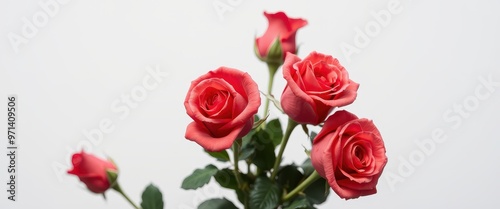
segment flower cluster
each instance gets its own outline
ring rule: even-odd
[[[298,30],[308,24],[306,20],[298,18],[289,18],[284,12],[270,13],[264,12],[270,24],[265,33],[254,40],[254,50],[257,58],[266,63],[269,71],[269,80],[262,117],[257,116],[261,103],[261,96],[258,85],[247,72],[228,67],[220,67],[208,72],[192,81],[184,101],[186,112],[193,121],[186,126],[185,138],[199,144],[208,155],[223,163],[224,167],[220,167],[210,164],[196,170],[184,179],[181,185],[182,189],[199,189],[213,179],[222,187],[234,190],[242,206],[246,209],[311,208],[326,201],[331,188],[340,198],[349,199],[375,194],[378,181],[387,162],[383,139],[378,129],[371,120],[359,117],[347,111],[337,109],[353,103],[356,99],[359,84],[351,79],[347,70],[333,56],[313,51],[303,58],[297,55],[296,35]],[[117,191],[136,209],[163,209],[162,195],[158,188],[150,184],[142,194],[142,202],[139,207],[124,193],[118,182],[118,168],[113,161],[102,159],[82,151],[73,155],[72,161],[73,167],[68,173],[77,176],[91,192],[103,194],[110,189]],[[294,128],[301,126],[305,133],[311,140],[311,150],[306,150],[303,164],[282,164],[283,154]],[[208,199],[198,206],[202,209],[237,209],[236,204],[225,198]],[[286,83],[279,101],[271,94],[274,77],[280,67]],[[268,111],[271,102],[288,117],[286,129],[282,129],[280,118],[270,119]],[[320,132],[309,131],[310,126],[319,128]]]
[[[335,57],[314,51],[302,59],[296,55],[296,31],[308,23],[302,19],[288,18],[282,11],[274,14],[264,13],[269,22],[269,27],[262,37],[255,38],[255,55],[269,66],[270,77],[263,118],[259,119],[256,114],[261,103],[258,87],[249,74],[233,68],[221,67],[201,76],[192,82],[184,102],[187,114],[194,120],[187,126],[185,137],[201,145],[208,154],[221,161],[230,163],[228,167],[220,169],[213,165],[209,165],[202,169],[197,169],[183,181],[182,189],[196,189],[208,183],[212,177],[223,187],[235,190],[239,200],[244,208],[260,209],[287,208],[310,208],[325,201],[330,187],[340,198],[349,199],[376,193],[376,185],[387,161],[384,144],[380,133],[371,120],[360,118],[347,111],[335,109],[351,104],[356,100],[359,84],[351,80],[347,71]],[[304,156],[308,158],[300,167],[294,164],[281,165],[283,153],[292,132],[297,125],[302,125],[304,131],[312,140],[312,149]],[[287,84],[282,92],[280,102],[271,95],[273,79],[280,66]],[[279,119],[268,120],[269,101],[273,101],[282,112],[289,118],[284,134]],[[199,206],[221,204],[226,206],[217,208],[237,208],[234,204],[226,199],[210,199]],[[309,132],[308,126],[321,126],[319,133]],[[247,164],[246,169],[239,168],[240,160]],[[233,158],[229,157],[229,152],[233,152]],[[274,150],[279,147],[277,155]]]

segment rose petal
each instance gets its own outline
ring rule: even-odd
[[[336,130],[344,124],[348,122],[359,118],[355,115],[347,111],[343,110],[340,111],[337,111],[326,120],[323,126],[323,127],[327,127],[329,128],[324,128],[318,133],[313,142],[313,143],[317,143],[316,140],[322,140],[325,138],[324,135]],[[330,130],[332,131],[327,131]]]
[[[299,123],[303,123],[316,125],[324,121],[324,120],[334,108],[344,106],[352,103],[356,98],[359,85],[351,80],[346,70],[336,59],[331,56],[322,54],[313,52],[301,61],[296,55],[288,54],[283,67],[283,76],[287,82],[286,87],[282,95],[281,100],[286,102],[282,103],[282,107],[286,114]],[[302,104],[307,104],[314,110],[315,114],[311,115],[311,111],[301,113],[297,107],[305,106]],[[303,103],[294,107],[287,108],[287,105],[293,105],[291,101]],[[287,92],[289,90],[294,93]]]
[[[387,161],[385,154],[385,148],[379,132],[371,120],[365,119],[359,119],[354,115],[346,111],[337,111],[325,121],[325,124],[313,141],[313,147],[311,153],[311,158],[313,166],[318,172],[320,176],[326,179],[331,187],[341,198],[350,199],[373,194],[377,192],[376,186]]]
[[[205,149],[205,150],[215,152],[221,151],[227,149],[231,147],[234,141],[243,128],[244,127],[235,127],[232,131],[221,137],[213,137],[209,130],[204,127],[200,126],[200,123],[193,122],[188,125],[185,135],[185,138],[189,140],[193,141],[197,143]]]

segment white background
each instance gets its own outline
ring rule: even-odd
[[[195,169],[216,162],[207,156],[197,144],[184,139],[185,127],[190,121],[182,104],[191,80],[208,71],[224,65],[247,71],[256,81],[262,90],[266,89],[267,69],[253,54],[254,37],[263,33],[268,25],[262,11],[285,11],[289,16],[306,18],[310,24],[298,32],[297,41],[300,45],[299,56],[303,57],[314,50],[337,57],[349,72],[352,79],[361,84],[356,102],[345,108],[361,117],[371,118],[379,128],[385,140],[389,161],[378,185],[378,194],[345,202],[333,193],[320,208],[493,208],[499,204],[500,148],[498,133],[500,122],[500,74],[499,70],[500,40],[500,3],[494,0],[462,1],[399,0],[401,12],[393,15],[384,27],[371,13],[387,10],[389,0],[364,1],[248,1],[244,0],[172,1],[85,1],[73,0],[59,5],[59,9],[37,27],[37,33],[15,47],[8,38],[14,34],[23,37],[24,17],[31,21],[45,11],[37,4],[50,0],[26,1],[2,0],[0,5],[0,98],[4,125],[0,125],[0,133],[6,134],[6,98],[8,94],[17,94],[19,99],[18,138],[20,147],[18,159],[18,192],[15,204],[7,200],[7,155],[0,156],[0,209],[53,208],[132,208],[114,192],[107,192],[108,200],[87,191],[75,176],[66,175],[70,155],[88,141],[83,133],[98,128],[100,120],[112,120],[114,129],[88,150],[97,155],[113,157],[121,170],[120,183],[135,202],[139,202],[141,192],[151,181],[162,190],[167,208],[183,209],[194,208],[206,198],[227,196],[235,201],[232,191],[220,189],[212,183],[206,190],[188,191],[180,189],[181,180]],[[139,88],[149,66],[157,66],[169,75],[125,116],[110,107],[115,101],[121,106],[120,98]],[[301,163],[305,158],[302,146],[310,147],[305,135],[297,128],[285,153],[285,161]],[[376,23],[381,29],[371,33],[370,42],[365,46],[355,45],[356,29],[365,30],[365,26]],[[415,142],[430,142],[433,132],[442,130],[447,141],[428,144],[426,154]],[[285,83],[279,70],[273,94],[279,96]],[[360,49],[349,57],[342,51],[342,46],[347,44]],[[221,13],[214,9],[214,2],[232,9]],[[488,91],[480,79],[498,82]],[[468,108],[461,115],[452,108],[465,104]],[[271,118],[281,115],[272,107]],[[2,137],[2,153],[6,153],[4,135]]]

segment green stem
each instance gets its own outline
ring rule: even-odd
[[[247,209],[248,207],[248,194],[247,189],[243,184],[243,180],[239,171],[239,157],[242,141],[241,137],[233,143],[233,152],[234,168],[233,172],[236,178],[237,183],[238,187],[244,194],[244,208]],[[251,173],[250,168],[250,164],[246,164],[248,165],[248,171],[249,175]]]
[[[273,63],[267,63],[268,67],[269,76],[267,94],[270,95],[272,94],[273,83],[274,81],[274,77],[277,71],[281,64]],[[266,99],[264,109],[264,117],[268,114],[269,108],[270,100],[267,96]],[[264,128],[265,126],[265,122],[261,124],[261,127]]]
[[[278,170],[285,148],[293,130],[298,124],[298,123],[289,118],[287,128],[283,137],[279,152],[274,164],[273,169],[271,176],[271,181],[275,182],[274,181],[277,174]]]
[[[117,181],[116,183],[112,188],[123,196],[135,209],[142,209],[136,205],[124,192],[118,183]]]
[[[233,171],[237,181],[238,187],[238,188],[243,189],[242,180],[242,178],[239,171],[239,157],[240,147],[241,149],[240,143],[242,142],[241,138],[239,139],[237,139],[233,144],[233,155],[234,165],[234,169]]]
[[[288,201],[303,191],[309,186],[313,183],[318,179],[322,177],[316,172],[318,171],[314,171],[311,175],[300,184],[294,189],[289,193],[284,196],[282,202],[284,202]]]
[[[245,191],[244,204],[244,209],[249,209],[250,208],[249,206],[249,202],[248,193],[247,195]]]
[[[262,168],[261,170],[258,166],[256,169],[256,176],[260,176],[262,172]]]

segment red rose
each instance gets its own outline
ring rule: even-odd
[[[93,155],[88,154],[82,151],[73,155],[72,158],[73,169],[68,171],[69,175],[70,174],[76,175],[83,183],[85,183],[89,190],[95,193],[102,193],[109,189],[111,185],[108,179],[106,170],[117,172],[117,168],[112,162],[100,159]]]
[[[327,180],[332,189],[342,198],[349,199],[373,194],[377,193],[376,186],[379,178],[387,162],[386,152],[382,138],[378,130],[370,119],[359,119],[354,115],[346,111],[338,111],[327,119],[322,129],[314,139],[311,154],[311,158],[313,166],[320,175]]]
[[[315,52],[312,52],[303,60],[292,54],[288,54],[283,67],[283,75],[287,82],[287,84],[281,96],[281,105],[284,111],[290,118],[299,123],[316,125],[324,121],[325,119],[334,108],[344,106],[352,103],[355,99],[357,95],[358,84],[349,79],[348,73],[335,57]]]
[[[302,19],[289,18],[285,13],[279,12],[272,14],[264,12],[264,14],[268,20],[269,24],[267,30],[264,35],[256,39],[255,44],[257,56],[263,60],[267,60],[271,57],[280,57],[279,63],[282,63],[284,59],[287,52],[296,53],[296,41],[295,39],[297,30],[307,25],[307,21]],[[278,40],[281,46],[281,53],[272,55],[269,54],[271,47],[278,38]]]
[[[258,86],[252,79],[249,74],[235,69],[225,67],[221,67],[200,77],[192,82],[184,102],[187,113],[194,121],[188,125],[184,138],[194,141],[209,151],[220,151],[231,147],[235,139],[244,136],[251,130],[254,120],[254,116],[257,112],[261,101]]]

